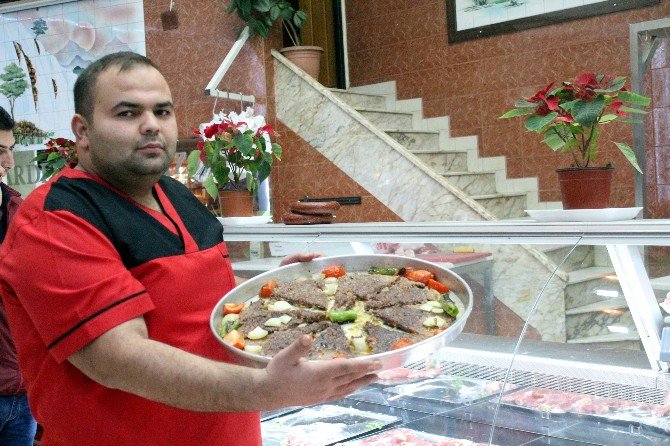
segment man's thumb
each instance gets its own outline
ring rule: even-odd
[[[313,341],[312,337],[309,335],[302,335],[282,352],[283,359],[293,364],[297,364],[301,359],[303,357],[308,353],[311,348]]]

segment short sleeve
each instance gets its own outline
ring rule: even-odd
[[[17,299],[29,317],[47,348],[57,361],[61,362],[111,328],[152,310],[154,306],[145,288],[123,264],[117,251],[107,237],[85,220],[67,211],[42,212],[35,218],[17,227],[13,227],[3,247],[0,265],[0,274],[3,278],[4,298]]]

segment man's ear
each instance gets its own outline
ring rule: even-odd
[[[77,150],[87,150],[89,146],[89,139],[88,134],[90,126],[87,120],[83,115],[79,114],[75,114],[72,119],[71,123],[71,127],[72,131],[75,136],[76,140]]]

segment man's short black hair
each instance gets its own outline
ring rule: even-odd
[[[92,119],[95,97],[94,91],[99,74],[104,71],[113,66],[119,67],[119,71],[124,71],[129,70],[139,65],[149,66],[154,68],[160,72],[160,70],[149,58],[133,52],[126,51],[109,54],[95,61],[84,70],[78,77],[74,86],[74,100],[75,112],[85,117],[92,124]]]
[[[11,116],[3,107],[0,107],[0,131],[4,131],[13,130],[15,123],[14,119]]]

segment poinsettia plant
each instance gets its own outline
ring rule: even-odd
[[[201,124],[199,130],[194,132],[201,137],[196,149],[189,154],[187,161],[190,174],[203,181],[203,186],[212,197],[216,197],[219,190],[244,188],[255,193],[259,184],[269,176],[273,161],[281,159],[282,147],[270,139],[276,135],[273,128],[267,125],[263,116],[254,115],[254,110],[250,107],[240,114],[233,111],[227,114],[222,112],[215,116],[211,122]]]
[[[42,176],[39,181],[45,181],[63,169],[65,166],[74,167],[78,164],[78,161],[75,142],[69,139],[60,137],[58,138],[49,138],[45,144],[46,149],[38,153],[30,162],[37,162],[42,172]]]
[[[630,91],[626,85],[626,77],[584,73],[572,82],[563,82],[561,86],[553,89],[551,83],[531,97],[519,100],[513,109],[502,115],[500,119],[527,116],[525,126],[527,130],[545,135],[542,141],[553,150],[572,154],[575,168],[588,168],[596,159],[602,126],[616,121],[634,123],[642,122],[631,116],[648,113],[642,107],[647,107],[651,103],[649,98]],[[638,172],[642,172],[632,149],[625,142],[614,143]]]

